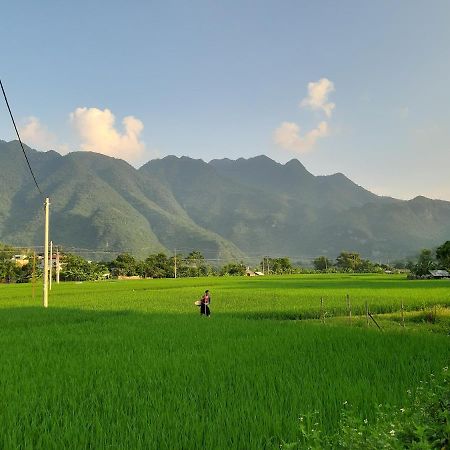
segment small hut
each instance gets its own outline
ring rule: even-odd
[[[431,270],[428,272],[432,275],[430,276],[435,279],[450,278],[450,274],[448,271],[444,270]]]

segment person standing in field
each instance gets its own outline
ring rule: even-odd
[[[200,301],[201,303],[200,308],[200,312],[201,316],[205,315],[206,317],[210,317],[211,314],[210,310],[209,305],[211,301],[211,297],[209,291],[210,290],[206,290],[204,294],[202,296]]]

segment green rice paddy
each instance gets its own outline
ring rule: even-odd
[[[425,310],[435,305],[450,307],[450,280],[408,281],[399,276],[303,275],[284,277],[180,279],[53,284],[48,310],[41,308],[40,286],[33,301],[31,285],[0,285],[0,448],[32,448],[229,449],[271,449],[299,438],[299,416],[318,411],[317,418],[330,433],[337,427],[342,404],[348,402],[357,407],[362,417],[370,419],[379,403],[402,405],[408,390],[450,362],[449,335],[395,326],[380,332],[374,327],[361,327],[355,316],[351,327],[346,320],[337,325],[330,317],[347,315],[347,293],[350,299],[353,315],[363,314],[366,300],[373,314],[397,313],[403,300],[406,311]],[[193,303],[207,287],[212,293],[212,318],[201,318]],[[323,314],[328,318],[325,324],[318,320],[291,320],[320,318]]]

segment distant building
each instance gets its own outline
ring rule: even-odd
[[[444,270],[430,270],[429,273],[431,274],[432,278],[438,279],[445,278],[450,278],[450,274],[448,271]]]
[[[29,259],[27,255],[14,255],[11,259],[14,263],[15,261],[16,266],[21,267],[25,266],[29,263]]]
[[[261,276],[265,274],[263,273],[258,271],[254,271],[247,267],[246,270],[246,276]]]
[[[246,269],[245,275],[246,273],[246,276],[256,276],[256,273],[248,267]]]

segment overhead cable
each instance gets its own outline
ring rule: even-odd
[[[6,104],[13,124],[15,130],[21,147],[27,163],[35,184],[39,192],[44,199],[44,195],[39,186],[36,179],[27,156],[22,142],[15,122],[5,91],[2,83],[0,79],[0,84]]]

